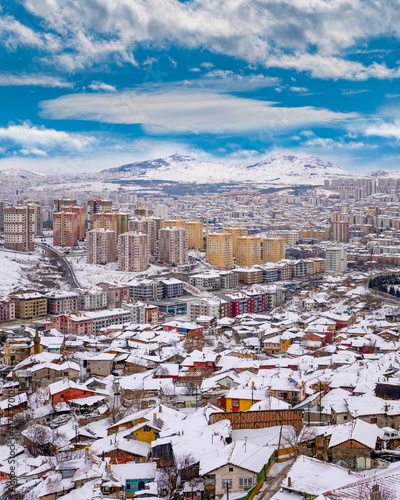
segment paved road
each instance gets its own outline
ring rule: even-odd
[[[54,249],[49,246],[45,244],[36,242],[35,244],[40,247],[48,253],[55,257],[59,261],[63,268],[65,273],[66,278],[69,284],[73,288],[81,288],[76,278],[73,270],[71,266],[63,255]]]

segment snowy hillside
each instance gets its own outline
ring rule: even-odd
[[[204,162],[188,156],[173,155],[165,158],[133,163],[101,171],[100,176],[122,179],[152,179],[182,182],[212,183],[229,182],[271,182],[287,184],[300,184],[305,183],[318,184],[322,183],[324,179],[328,178],[348,175],[345,171],[335,164],[324,161],[316,157],[300,158],[293,156],[286,156],[274,155],[256,164],[247,166],[220,163]]]

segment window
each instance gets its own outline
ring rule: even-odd
[[[233,480],[231,479],[225,480],[227,479],[222,479],[222,489],[226,489],[227,487],[232,488],[233,484]]]
[[[234,399],[233,401],[232,399],[232,406],[239,406],[239,400]]]
[[[252,486],[252,477],[248,478],[239,478],[239,487],[247,488]]]
[[[233,467],[229,466],[229,472],[233,472]]]
[[[146,432],[151,432],[151,427],[146,425],[143,427],[143,431]]]
[[[377,422],[377,417],[371,417],[370,419],[370,423],[372,424],[376,424]]]

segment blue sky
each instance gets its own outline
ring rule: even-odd
[[[76,173],[99,170],[133,161],[182,153],[202,159],[251,164],[273,154],[316,155],[357,173],[399,168],[400,114],[400,3],[396,0],[214,0],[191,1],[165,0],[5,0],[0,8],[0,100],[0,168],[19,167],[46,173]]]

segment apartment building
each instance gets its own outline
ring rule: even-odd
[[[107,200],[100,198],[92,199],[88,200],[87,207],[87,226],[88,230],[92,230],[94,227],[94,214],[104,212],[110,212],[112,209],[112,200]]]
[[[78,293],[72,292],[62,291],[57,292],[51,292],[47,294],[48,306],[48,313],[53,315],[60,314],[66,312],[73,312],[79,310],[80,306],[80,297]]]
[[[47,297],[44,296],[37,292],[27,292],[25,293],[19,293],[10,295],[10,299],[15,302],[15,314],[16,318],[23,319],[29,319],[37,317],[44,316],[47,314]]]
[[[150,280],[143,280],[134,284],[130,283],[130,296],[131,300],[138,300],[146,302],[153,300],[159,300],[163,298],[163,286],[161,282]]]
[[[6,248],[17,251],[34,251],[35,219],[35,210],[30,206],[17,206],[15,207],[9,207],[4,209],[4,244]]]
[[[221,268],[229,268],[233,267],[233,239],[232,234],[225,232],[217,232],[213,233],[209,233],[206,238],[207,244],[207,261],[212,265]]]
[[[251,267],[254,265],[261,264],[261,238],[253,235],[248,236],[242,236],[237,238],[237,246],[236,265],[243,267]]]
[[[13,321],[15,318],[15,302],[11,300],[5,299],[4,300],[0,300],[0,323],[9,321]]]
[[[183,220],[179,218],[174,219],[164,220],[162,223],[163,228],[170,226],[173,227],[181,227],[187,230],[188,234],[188,248],[190,249],[203,250],[203,223],[199,220]]]
[[[105,264],[117,261],[117,233],[113,230],[105,228],[97,228],[87,232],[86,239],[86,262],[92,264]]]
[[[93,229],[107,229],[113,231],[117,234],[117,225],[118,227],[117,221],[118,217],[116,212],[100,212],[93,214]]]
[[[284,238],[287,246],[291,246],[296,245],[299,239],[299,234],[301,233],[297,230],[276,230],[268,232],[268,236],[269,238],[274,237],[279,237]]]
[[[134,232],[126,232],[118,236],[118,269],[122,271],[133,272],[140,272],[146,270],[149,264],[149,244],[148,237],[146,234]]]
[[[232,245],[233,257],[237,258],[238,252],[238,238],[249,235],[248,234],[248,229],[240,226],[231,226],[233,227],[226,228],[225,227],[224,232],[232,235]]]
[[[187,314],[189,321],[194,322],[201,316],[206,316],[218,319],[220,316],[220,300],[212,298],[204,298],[200,299],[196,299],[192,301],[188,302],[187,310]]]
[[[30,199],[26,201],[27,205],[33,208],[34,212],[34,232],[35,236],[42,236],[43,234],[43,213],[42,204],[40,200],[34,199]]]
[[[149,241],[149,249],[150,253],[154,255],[157,251],[157,223],[155,219],[149,218],[136,218],[134,219],[130,219],[128,223],[128,231],[133,231],[143,233],[148,235]]]
[[[283,259],[285,259],[285,255],[286,243],[284,238],[265,238],[262,240],[263,250],[262,254],[263,258],[262,259],[263,263],[271,262],[274,263],[278,262]]]
[[[335,246],[327,246],[326,251],[326,272],[345,272],[347,269],[347,256],[346,249],[341,246]]]
[[[160,228],[159,235],[159,259],[160,261],[168,264],[183,265],[188,263],[188,231],[182,227],[177,226]]]
[[[348,242],[349,240],[349,222],[341,221],[333,221],[331,225],[331,238],[333,241],[342,242]]]
[[[53,245],[60,247],[72,247],[77,245],[79,232],[78,219],[78,213],[71,211],[64,211],[64,209],[60,212],[53,212]]]
[[[7,206],[6,202],[2,201],[0,201],[0,232],[3,232],[4,230],[4,211]]]
[[[80,309],[85,310],[97,310],[106,309],[108,305],[108,294],[106,290],[100,289],[92,289],[88,290],[80,291]]]
[[[75,199],[63,197],[62,198],[56,199],[53,200],[54,212],[61,212],[63,208],[67,208],[71,206],[77,206],[78,204],[76,199]]]

